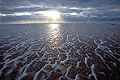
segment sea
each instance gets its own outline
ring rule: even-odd
[[[33,24],[0,24],[0,80],[120,80],[120,24],[104,23],[39,23]]]

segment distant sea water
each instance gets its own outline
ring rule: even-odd
[[[83,23],[63,23],[59,24],[55,23],[44,24],[40,23],[41,24],[0,24],[0,80],[120,80],[120,24],[110,24],[100,23],[102,24],[91,23],[87,24]]]

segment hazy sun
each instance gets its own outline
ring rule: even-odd
[[[48,17],[49,18],[53,20],[59,20],[60,18],[60,12],[56,11],[45,11],[43,14],[43,15]]]

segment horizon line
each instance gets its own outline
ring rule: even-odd
[[[117,23],[120,21],[81,21],[79,22],[6,22],[0,23],[1,24],[40,24],[38,23],[45,24],[56,24],[69,23],[95,23],[99,22],[104,23],[116,23],[120,24],[120,23]]]

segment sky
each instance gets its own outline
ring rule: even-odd
[[[58,19],[58,22],[73,22],[90,21],[120,21],[120,0],[0,0],[0,23],[5,23],[20,22],[24,23],[25,22],[30,22],[28,23],[35,22],[45,22],[45,21],[49,22],[52,20],[48,18],[50,16],[45,15],[45,12],[48,11],[48,15],[50,11],[54,11],[59,12],[58,14],[60,15],[60,19]]]

